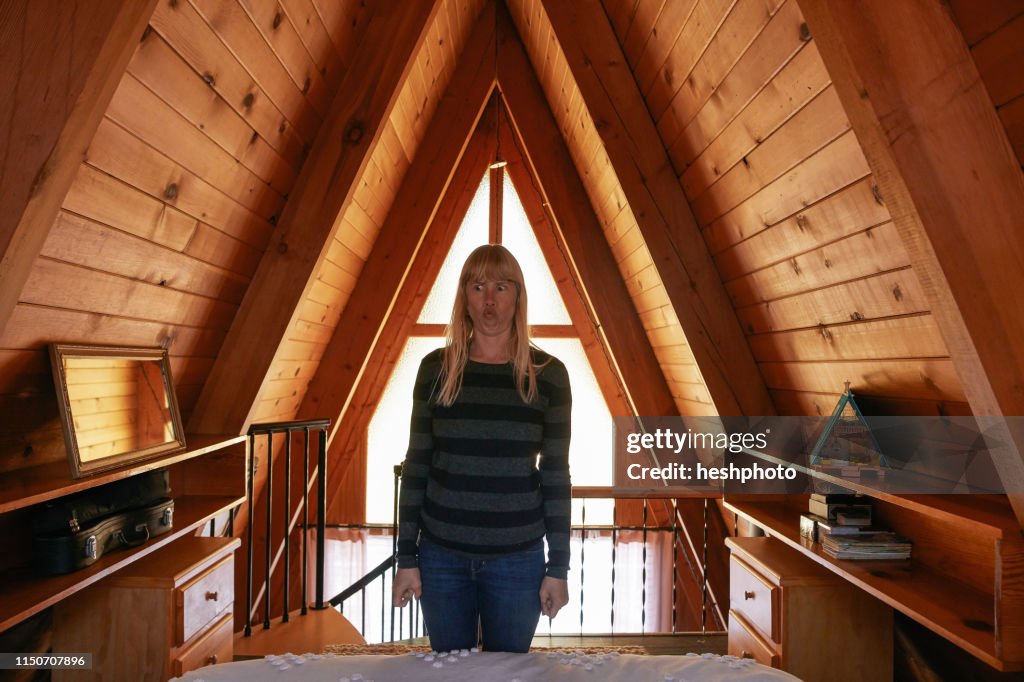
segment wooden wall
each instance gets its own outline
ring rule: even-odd
[[[968,46],[1018,160],[1024,165],[1024,3],[1017,0],[951,0],[950,7]]]
[[[292,0],[274,4],[252,0],[160,0],[109,106],[0,341],[0,396],[5,432],[0,442],[0,471],[29,466],[64,457],[45,345],[54,342],[166,347],[170,352],[179,403],[186,423],[254,273],[367,22],[369,10],[360,0]],[[259,419],[289,419],[293,417],[408,166],[414,155],[482,1],[445,1],[363,179],[351,210],[344,216],[317,283],[271,370],[273,377],[258,409]]]
[[[641,319],[680,414],[707,414],[712,410],[711,401],[685,336],[637,223],[579,90],[570,74],[568,64],[554,37],[539,0],[507,3],[542,87],[589,196],[594,212],[603,228],[616,262]]]
[[[319,368],[321,359],[393,203],[400,184],[419,147],[439,101],[454,71],[458,57],[483,4],[483,0],[444,0],[395,107],[356,191],[355,200],[339,219],[340,226],[329,248],[328,256],[316,277],[316,284],[308,297],[300,304],[298,317],[273,363],[268,384],[254,413],[254,421],[292,420],[301,404],[309,382]],[[317,416],[336,418],[334,414]]]
[[[605,6],[741,322],[772,398],[781,414],[828,414],[847,379],[855,391],[887,396],[892,408],[915,413],[962,412],[967,409],[960,383],[903,248],[795,0],[672,2],[654,3],[605,0]]]
[[[203,0],[189,3],[161,0],[99,127],[0,342],[1,400],[31,410],[33,400],[41,401],[51,417],[52,384],[44,354],[46,342],[73,342],[107,345],[162,346],[169,349],[179,402],[187,419],[263,251],[325,109],[359,35],[362,10],[358,2],[295,1],[276,6],[244,0]],[[60,453],[36,448],[32,456],[8,442],[0,456],[0,468],[37,464]],[[26,446],[45,441],[38,430],[22,437]]]

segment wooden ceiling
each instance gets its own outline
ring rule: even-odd
[[[402,292],[419,255],[437,247],[427,230],[440,215],[492,91],[500,89],[527,177],[539,187],[538,220],[548,220],[567,249],[565,273],[591,292],[584,306],[609,357],[627,395],[666,390],[679,414],[819,414],[829,412],[845,382],[902,413],[1024,413],[1024,361],[1014,349],[1024,321],[1012,298],[1024,275],[1021,160],[1024,156],[1024,6],[1011,0],[953,1],[949,13],[864,0],[855,19],[819,0],[452,0],[393,3],[332,0],[163,0],[89,3],[89,12],[24,0],[5,4],[2,113],[11,131],[0,159],[4,193],[0,210],[0,403],[19,428],[0,453],[3,470],[44,462],[58,452],[39,445],[55,434],[45,343],[164,345],[171,353],[180,403],[193,432],[238,432],[254,421],[340,415],[362,400],[360,380],[380,384],[389,356],[378,351],[413,298]],[[602,279],[620,281],[653,358],[633,360],[629,336],[607,336],[615,318],[600,310]]]

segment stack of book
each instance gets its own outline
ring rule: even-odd
[[[876,560],[910,559],[911,554],[911,542],[907,539],[890,532],[879,532],[869,534],[845,536],[839,535],[826,535],[821,538],[822,550],[829,556],[837,559]]]
[[[801,535],[813,541],[822,542],[823,536],[834,535],[850,536],[873,533],[878,531],[871,527],[872,515],[872,506],[864,502],[865,498],[851,494],[825,494],[817,493],[810,496],[808,513],[801,516],[800,529]]]
[[[839,559],[905,559],[910,557],[911,543],[906,539],[872,526],[872,508],[863,497],[851,494],[825,494],[817,493],[810,496],[807,513],[800,516],[800,535],[808,539],[822,544],[822,549],[828,556]]]

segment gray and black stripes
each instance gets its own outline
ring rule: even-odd
[[[516,390],[510,364],[492,365],[470,361],[465,368],[461,393],[450,407],[436,405],[433,395],[441,365],[440,350],[428,354],[421,362],[416,381],[409,448],[405,462],[399,504],[398,564],[403,568],[417,566],[417,541],[420,533],[451,550],[481,558],[525,550],[546,536],[549,548],[547,575],[565,579],[569,566],[570,481],[568,458],[570,435],[571,392],[564,364],[552,357],[537,374],[538,399],[526,405]],[[541,365],[550,357],[536,350],[534,360]]]

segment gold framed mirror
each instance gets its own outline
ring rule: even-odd
[[[185,449],[185,437],[174,391],[168,354],[164,349],[105,347],[53,344],[50,348],[51,364],[64,431],[66,447],[73,477],[78,478],[126,464]]]

